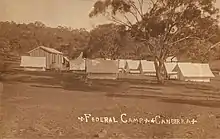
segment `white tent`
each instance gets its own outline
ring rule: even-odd
[[[118,69],[118,61],[116,60],[100,60],[102,59],[88,60],[87,58],[86,63],[86,72],[88,75],[87,77],[91,79],[117,79],[119,70]]]
[[[210,64],[194,63],[178,63],[174,70],[178,72],[178,79],[185,81],[203,82],[210,82],[210,79],[214,77],[215,77],[211,71],[209,65]]]
[[[169,79],[177,79],[177,72],[173,71],[175,68],[177,64],[178,63],[174,63],[166,62],[164,63],[166,71],[168,75]]]
[[[74,59],[75,60],[70,60],[69,64],[70,62],[70,70],[73,71],[85,71],[85,64],[86,66],[85,60],[83,57],[82,59],[83,53],[81,53],[78,58]]]
[[[141,60],[141,64],[142,72],[144,75],[152,76],[156,76],[156,71],[155,66],[153,61]]]
[[[85,71],[85,59],[80,59],[82,60],[77,59],[75,60],[70,60],[70,70],[73,71]]]
[[[118,61],[119,67],[119,71],[122,72],[125,70],[126,60],[122,59],[119,59]]]
[[[70,70],[73,71],[84,71],[85,69],[85,59],[76,59],[74,60],[70,60]]]
[[[25,56],[21,56],[21,61],[20,66],[26,69],[27,70],[38,70],[36,69],[41,70],[45,70],[46,68],[46,57],[37,57]]]
[[[141,65],[140,60],[126,60],[126,62],[125,69],[127,73],[136,74],[140,74],[141,72]]]

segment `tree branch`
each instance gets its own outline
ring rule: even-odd
[[[131,22],[125,14],[124,13],[124,17],[130,26],[132,27],[133,24]]]
[[[127,26],[127,27],[131,28],[132,26],[120,20],[113,16],[109,17],[106,18],[111,21],[112,21],[121,25]]]
[[[220,41],[218,42],[213,45],[209,47],[208,51],[209,51],[220,44]]]
[[[138,16],[136,15],[131,11],[129,13],[133,15],[137,22],[139,22]]]
[[[175,44],[185,40],[188,39],[196,39],[201,40],[201,39],[197,37],[192,37],[188,36],[186,37],[185,37],[176,41],[172,43],[168,44],[168,46],[171,46]]]
[[[139,12],[139,10],[136,5],[135,5],[133,1],[129,0],[129,3],[134,10],[135,11],[139,14],[139,15],[143,20],[143,13],[142,15],[140,10]]]
[[[150,8],[149,13],[151,14],[155,11],[157,7],[156,8],[158,1],[159,3],[159,0],[155,0],[157,1],[155,2],[152,0],[150,0],[152,5],[152,8]]]
[[[143,16],[143,8],[144,0],[138,0],[139,5],[140,9],[140,12]]]

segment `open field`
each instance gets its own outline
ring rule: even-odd
[[[50,138],[71,139],[93,139],[97,133],[101,137],[100,129],[103,129],[107,132],[102,134],[104,139],[185,139],[191,138],[194,139],[220,139],[220,77],[216,77],[210,84],[185,84],[175,81],[166,83],[163,87],[147,80],[124,80],[110,81],[106,80],[96,81],[92,81],[92,85],[85,84],[83,80],[77,75],[71,73],[35,72],[37,73],[27,72],[10,72],[4,74],[3,79],[4,88],[2,96],[1,122],[2,126],[1,135],[4,138],[14,139],[18,138],[23,139],[46,139]],[[151,118],[160,115],[169,118],[197,119],[197,123],[193,124],[177,125],[168,125],[124,123],[119,122],[106,124],[104,123],[81,122],[78,118],[84,114],[91,114],[94,116],[102,116],[115,117],[120,121],[120,114],[127,113],[127,118],[132,117]]]

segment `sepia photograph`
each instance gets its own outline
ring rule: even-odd
[[[220,139],[220,10],[220,0],[0,0],[0,139]]]

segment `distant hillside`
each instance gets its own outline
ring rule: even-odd
[[[13,53],[15,55],[20,55],[40,45],[43,45],[48,47],[52,47],[63,52],[70,57],[74,55],[77,51],[80,51],[86,47],[87,47],[89,40],[89,32],[83,29],[72,29],[64,27],[60,27],[56,28],[46,27],[43,23],[39,22],[32,23],[28,24],[17,24],[13,22],[0,22],[0,51]]]

